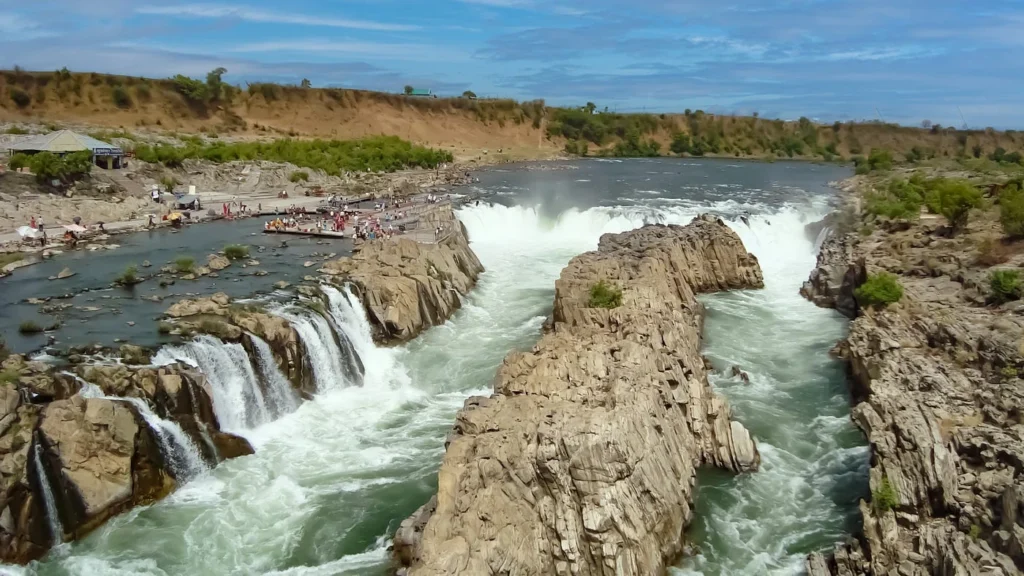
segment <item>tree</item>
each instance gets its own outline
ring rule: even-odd
[[[691,147],[691,140],[689,135],[678,131],[673,137],[670,146],[670,152],[681,155],[690,151]]]
[[[594,114],[595,111],[597,107],[595,106],[597,105],[592,102],[587,102],[585,106],[585,109],[588,114]]]
[[[29,156],[23,153],[15,153],[10,159],[8,165],[11,170],[19,170],[22,168],[28,167],[30,165],[29,160]]]
[[[926,119],[922,121],[921,125],[923,129],[929,129],[933,126],[931,121]]]
[[[208,100],[209,92],[208,85],[189,77],[179,74],[172,79],[175,89],[179,93],[192,103],[197,104],[204,103]]]
[[[471,90],[467,90],[462,93],[462,97],[469,99],[476,99],[477,95]]]
[[[412,94],[414,90],[413,86],[409,85],[405,85],[407,86],[404,86],[404,94],[408,95]]]
[[[305,89],[311,88],[311,81],[305,78],[301,81],[301,87]]]
[[[219,67],[207,73],[206,82],[208,89],[208,97],[212,100],[217,100],[221,98],[223,90],[222,76],[228,71],[224,67]]]
[[[1000,221],[1005,234],[1012,238],[1024,237],[1024,191],[1021,191],[1015,184],[1010,186],[1002,192],[999,198],[1000,217]],[[13,168],[14,160],[12,159],[11,164]]]
[[[982,199],[982,194],[968,182],[961,180],[943,180],[936,183],[933,191],[930,196],[928,204],[937,213],[945,217],[954,234],[962,230],[967,226],[970,209],[981,207]]]

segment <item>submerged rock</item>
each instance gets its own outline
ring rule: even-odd
[[[471,398],[457,415],[439,473],[437,496],[402,524],[395,538],[395,555],[411,575],[472,574],[615,574],[624,576],[658,574],[684,550],[683,531],[691,520],[696,468],[708,465],[740,473],[757,469],[761,458],[746,428],[731,419],[728,405],[710,389],[700,346],[703,310],[696,293],[763,286],[757,258],[747,253],[738,237],[722,221],[704,216],[685,227],[648,226],[625,234],[602,236],[598,250],[573,258],[557,280],[552,326],[531,351],[509,353],[497,375],[492,398]],[[621,293],[621,304],[611,308],[591,307],[591,289],[600,282]]]

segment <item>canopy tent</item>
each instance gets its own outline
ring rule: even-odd
[[[125,155],[121,148],[106,142],[68,130],[61,130],[46,134],[29,137],[7,145],[8,149],[12,155],[18,152],[30,153],[49,152],[55,154],[64,154],[85,151],[90,151],[95,159],[103,157],[107,158],[106,168],[120,167],[120,159]]]

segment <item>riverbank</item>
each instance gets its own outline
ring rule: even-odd
[[[986,193],[979,208],[970,211],[966,226],[954,232],[941,217],[930,214],[895,220],[871,216],[865,206],[870,193],[887,189],[893,177],[908,178],[916,171],[900,171],[893,175],[860,177],[844,182],[846,214],[831,221],[834,231],[822,246],[817,268],[801,293],[820,305],[834,307],[854,318],[849,336],[833,350],[849,363],[854,400],[853,419],[871,444],[870,498],[861,501],[862,528],[856,538],[837,544],[830,554],[811,554],[806,565],[811,576],[899,574],[1019,574],[1024,568],[1024,431],[1024,389],[1019,375],[1024,369],[1024,319],[1019,292],[1007,299],[992,293],[994,272],[1019,273],[1024,266],[1024,242],[1006,238],[998,219],[1002,189],[976,174],[931,172],[926,176],[967,176]],[[867,306],[867,294],[856,289],[886,273],[902,288],[886,298],[889,303]]]

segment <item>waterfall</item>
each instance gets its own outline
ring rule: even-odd
[[[345,382],[347,373],[342,364],[342,353],[334,338],[334,333],[329,324],[323,317],[314,312],[305,313],[301,316],[282,310],[277,312],[281,316],[290,322],[304,344],[316,383],[317,391],[322,393],[341,387]]]
[[[820,249],[822,245],[832,232],[832,226],[824,226],[819,232],[816,239],[814,243],[814,251],[816,255]]]
[[[42,461],[40,444],[37,439],[33,447],[33,452],[34,464],[37,476],[37,481],[43,496],[43,500],[53,544],[55,546],[63,542],[63,530],[53,494]]]
[[[270,413],[253,368],[245,349],[238,343],[226,343],[207,335],[201,335],[191,342],[180,346],[165,347],[161,352],[174,358],[184,360],[198,367],[206,376],[212,390],[214,408],[222,429],[229,431],[240,431],[256,427],[272,420]]]
[[[248,334],[256,353],[256,362],[265,383],[270,402],[271,415],[276,419],[297,409],[299,401],[291,384],[281,371],[269,345],[264,340],[252,334]]]
[[[83,379],[70,371],[62,373],[72,377],[82,384],[79,395],[84,398],[99,398],[131,404],[136,409],[156,438],[162,453],[167,461],[168,467],[179,484],[188,481],[208,469],[197,447],[177,422],[159,417],[151,408],[147,402],[139,398],[111,396],[105,395],[100,387]]]
[[[108,399],[126,402],[134,406],[157,438],[160,448],[166,459],[169,467],[176,480],[181,484],[204,472],[207,468],[197,447],[191,439],[177,423],[172,420],[165,420],[156,415],[144,400],[137,398],[130,398],[108,397]]]
[[[329,305],[329,313],[341,331],[341,337],[351,343],[356,357],[361,360],[363,367],[363,386],[371,386],[393,380],[396,374],[405,372],[391,350],[377,347],[373,339],[373,331],[361,302],[348,287],[341,290],[329,285],[322,285],[321,289],[328,299]]]

